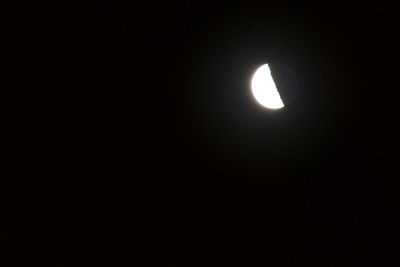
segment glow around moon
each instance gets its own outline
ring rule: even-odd
[[[254,74],[251,83],[251,87],[253,95],[258,102],[263,106],[270,109],[280,109],[284,107],[284,105],[276,86],[270,71],[268,64],[265,64],[260,67],[257,70]]]

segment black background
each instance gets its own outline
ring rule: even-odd
[[[1,180],[1,259],[17,265],[21,261],[31,264],[61,266],[122,264],[133,265],[144,254],[147,264],[160,266],[338,266],[395,265],[398,250],[399,150],[398,72],[399,46],[398,14],[395,7],[381,2],[377,4],[271,2],[197,1],[118,4],[90,1],[80,5],[18,2],[0,8],[1,46],[0,74],[1,92],[2,171]],[[264,109],[255,102],[249,91],[250,78],[258,66],[268,61],[275,61],[289,66],[297,75],[299,90],[295,99],[283,110],[274,112]]]

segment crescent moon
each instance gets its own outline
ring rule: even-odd
[[[272,76],[270,68],[268,64],[264,64],[257,69],[253,76],[251,83],[251,87],[254,98],[263,106],[270,109],[280,109],[284,107],[284,104],[279,93]]]

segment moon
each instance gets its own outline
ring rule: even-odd
[[[284,107],[284,104],[279,93],[273,78],[271,72],[270,68],[268,64],[264,64],[257,69],[252,78],[251,83],[251,88],[254,98],[263,106],[270,109],[280,109]]]

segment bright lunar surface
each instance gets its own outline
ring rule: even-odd
[[[270,68],[267,63],[259,67],[254,74],[251,83],[251,88],[253,95],[258,102],[263,106],[270,109],[279,109],[284,107],[284,105],[271,74]]]

